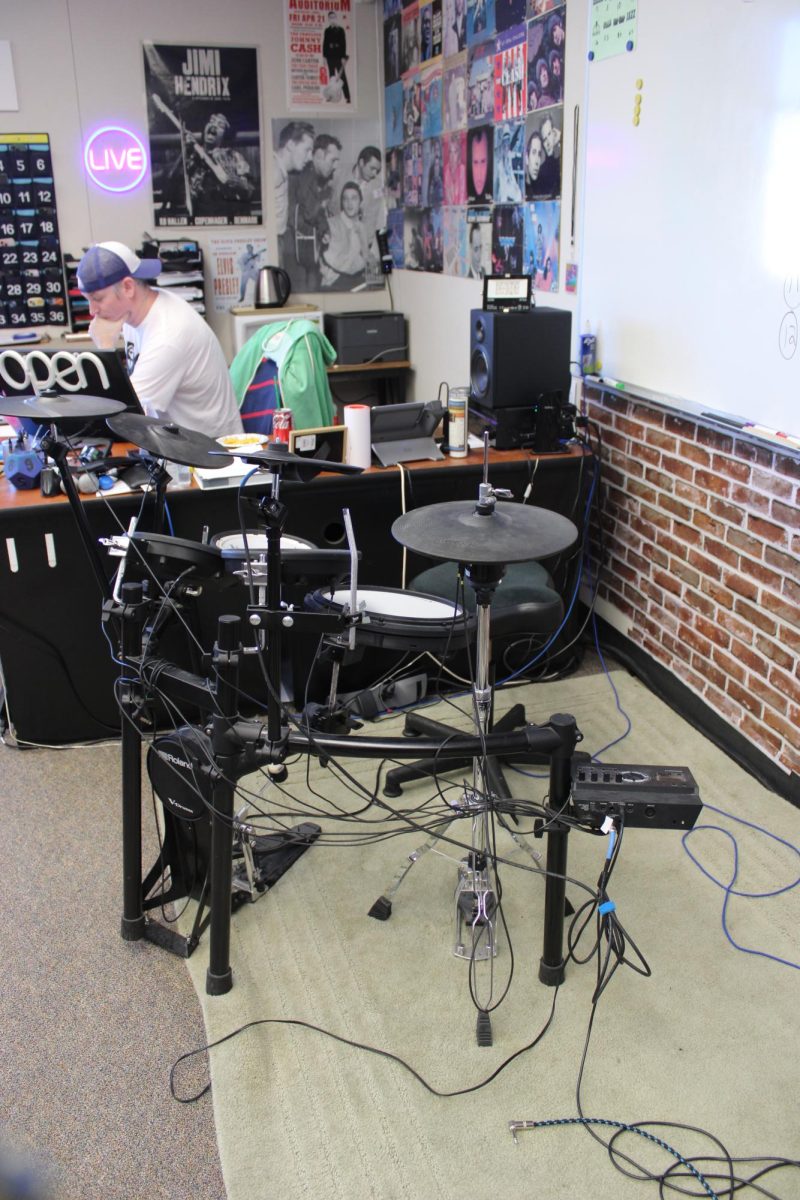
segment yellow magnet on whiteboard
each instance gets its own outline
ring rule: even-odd
[[[641,95],[637,94],[634,100],[634,106],[637,111],[641,106]]]
[[[640,122],[640,118],[638,112],[635,112],[633,116],[633,122],[634,126],[638,126]]]
[[[643,87],[643,80],[641,79],[637,79],[636,81],[636,85],[635,85],[637,90],[641,90]]]

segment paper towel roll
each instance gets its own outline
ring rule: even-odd
[[[344,424],[347,430],[347,440],[346,463],[367,469],[371,464],[371,411],[369,405],[353,403],[344,406]]]

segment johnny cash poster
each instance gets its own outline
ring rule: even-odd
[[[353,111],[356,106],[356,83],[355,32],[350,0],[285,0],[288,103],[290,111],[301,109],[331,107]]]
[[[159,226],[203,226],[258,225],[262,223],[261,170],[257,56],[255,48],[144,44],[144,55],[155,224]]]

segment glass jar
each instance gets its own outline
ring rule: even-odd
[[[468,409],[469,387],[456,387],[448,389],[448,405],[447,452],[452,457],[466,457],[468,452]]]

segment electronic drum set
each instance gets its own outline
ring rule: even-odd
[[[565,811],[570,798],[572,756],[579,736],[573,717],[556,714],[546,723],[499,734],[491,730],[493,688],[490,678],[490,605],[507,564],[548,558],[570,547],[578,537],[574,523],[554,512],[509,502],[510,493],[493,488],[488,478],[488,443],[477,500],[435,504],[408,512],[393,522],[391,534],[405,548],[432,559],[460,563],[476,598],[476,617],[465,623],[450,601],[389,588],[358,586],[358,555],[347,510],[348,550],[323,550],[285,532],[289,512],[281,497],[282,479],[308,481],[322,471],[356,475],[360,467],[292,454],[282,442],[235,454],[269,479],[258,505],[264,531],[223,534],[205,543],[133,528],[106,541],[109,552],[122,560],[112,583],[68,467],[69,443],[57,434],[60,419],[104,417],[117,438],[141,448],[154,470],[157,520],[162,517],[167,477],[164,461],[209,469],[230,465],[232,456],[210,437],[165,421],[125,412],[121,404],[100,396],[36,396],[0,400],[0,412],[51,426],[40,448],[57,465],[90,563],[103,595],[103,619],[116,636],[121,669],[117,698],[122,712],[123,900],[122,935],[126,940],[145,938],[187,956],[210,925],[207,992],[220,995],[231,988],[230,919],[240,893],[266,890],[319,835],[319,827],[307,821],[285,834],[237,836],[245,863],[234,876],[236,782],[260,767],[280,778],[287,758],[300,752],[327,761],[338,756],[402,759],[434,758],[442,749],[441,739],[361,736],[337,707],[337,659],[335,654],[329,702],[314,721],[291,718],[281,699],[282,642],[300,631],[318,634],[343,653],[361,641],[394,649],[441,649],[456,626],[475,640],[474,731],[447,738],[447,753],[473,759],[473,776],[452,814],[471,820],[471,849],[462,866],[457,893],[457,916],[486,954],[494,954],[494,889],[490,838],[493,797],[483,768],[488,756],[539,755],[549,763],[549,808]],[[266,662],[266,719],[241,719],[238,702],[238,673],[242,646],[241,618],[227,613],[219,618],[215,644],[195,673],[158,657],[157,608],[203,584],[234,575],[248,588],[247,621]],[[148,757],[157,793],[175,819],[164,841],[172,878],[171,891],[148,895],[163,874],[163,862],[141,879],[141,750],[149,701],[154,690],[202,714],[199,721],[152,740]],[[544,942],[539,978],[551,986],[563,980],[564,880],[568,826],[555,819],[548,823]],[[145,915],[154,907],[190,893],[199,901],[193,933],[184,939]],[[285,604],[284,583],[293,575],[325,581],[300,608]],[[188,808],[192,823],[193,869],[185,869],[186,831],[180,820]],[[197,817],[208,830],[207,869],[203,874],[197,842]]]

